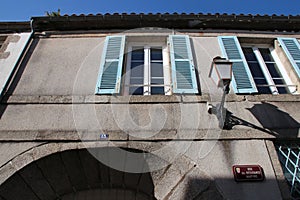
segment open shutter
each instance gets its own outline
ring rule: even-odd
[[[278,40],[283,49],[290,61],[295,70],[298,75],[299,79],[300,77],[300,47],[299,43],[296,38],[278,38]]]
[[[97,94],[113,94],[118,93],[120,92],[120,88],[122,71],[123,59],[125,43],[125,36],[107,36],[105,42],[103,52],[98,79],[95,92]]]
[[[171,35],[169,36],[170,48],[170,53],[172,69],[172,77],[173,93],[187,93],[191,94],[198,93],[196,77],[195,73],[195,69],[193,61],[192,54],[189,37],[185,35]]]
[[[246,60],[242,51],[242,49],[240,45],[236,36],[219,36],[218,39],[222,50],[223,56],[230,60],[232,62],[233,62],[232,68],[233,74],[233,78],[232,83],[235,93],[256,93],[257,89]]]

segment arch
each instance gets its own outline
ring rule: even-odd
[[[72,144],[68,144],[68,148],[63,144],[59,145],[50,144],[37,147],[26,152],[18,156],[12,161],[8,165],[19,162],[19,167],[24,165],[6,180],[0,187],[0,199],[45,199],[92,199],[97,195],[103,196],[107,199],[155,199],[154,194],[154,185],[150,173],[130,173],[118,171],[103,164],[90,154],[82,145]],[[96,148],[104,151],[116,147],[108,147],[102,144],[95,144],[89,144],[89,148]],[[37,158],[30,163],[30,159],[21,159],[28,157]],[[18,168],[14,168],[10,171],[14,171]]]
[[[79,197],[100,194],[109,194],[108,190],[113,194],[119,194],[131,196],[134,194],[135,196],[139,195],[139,200],[144,198],[149,199],[199,199],[207,197],[217,199],[223,199],[223,196],[218,189],[213,179],[200,169],[194,161],[184,155],[180,155],[175,161],[164,168],[147,174],[138,178],[134,175],[123,172],[122,179],[114,183],[113,181],[103,184],[98,188],[89,181],[88,184],[78,185],[72,183],[68,190],[57,192],[55,198],[74,199],[74,195],[80,199]],[[15,157],[0,168],[0,200],[1,198],[1,189],[9,182],[13,183],[24,182],[24,171],[34,170],[34,168],[29,169],[28,166],[32,166],[39,167],[36,163],[40,160],[43,164],[39,164],[45,166],[45,160],[51,157],[69,158],[73,156],[65,156],[71,152],[75,152],[80,153],[84,152],[86,148],[93,149],[97,148],[101,149],[119,147],[124,149],[145,152],[149,149],[143,142],[133,141],[111,143],[104,141],[98,142],[79,142],[47,143],[32,148]],[[126,181],[137,179],[141,180],[143,176],[144,180],[138,184],[143,185],[150,185],[151,187],[139,189],[134,182],[129,183]],[[152,150],[160,148],[162,144],[150,143]],[[113,179],[120,177],[117,172],[114,172]],[[23,188],[28,188],[28,183]],[[81,156],[81,158],[86,158],[86,156]],[[104,167],[100,169],[108,170]],[[111,171],[116,171],[115,169],[110,169]],[[16,178],[11,178],[16,174]],[[39,183],[44,183],[41,179]],[[34,193],[34,197],[39,194]],[[26,173],[29,174],[37,174],[35,173]],[[41,198],[44,199],[52,199],[50,198]],[[57,179],[61,178],[57,175]],[[116,195],[115,199],[118,199]]]

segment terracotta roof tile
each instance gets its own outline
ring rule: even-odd
[[[72,14],[55,17],[48,16],[32,17],[34,29],[39,31],[48,30],[58,30],[62,31],[67,30],[83,30],[116,29],[127,29],[154,26],[163,28],[186,29],[199,29],[203,30],[207,29],[214,30],[225,30],[223,29],[244,30],[271,31],[277,31],[300,32],[300,15],[278,15],[274,14],[270,15],[250,14],[209,13],[166,13],[136,13],[109,13],[101,14],[103,13],[91,14]],[[0,32],[1,28],[6,29],[5,28],[0,21]],[[12,28],[13,24],[10,24],[10,28]],[[24,25],[24,27],[28,28],[28,25]]]

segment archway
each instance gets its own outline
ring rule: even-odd
[[[54,153],[34,161],[19,170],[15,173],[0,186],[0,199],[10,200],[27,199],[36,200],[41,200],[64,199],[62,200],[73,199],[80,200],[87,199],[91,200],[96,199],[109,199],[113,200],[126,199],[148,199],[155,199],[154,194],[154,185],[150,173],[130,173],[118,171],[103,164],[96,159],[85,149],[75,149]]]

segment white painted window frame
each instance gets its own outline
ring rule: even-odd
[[[150,62],[151,64],[150,55],[150,49],[154,47],[161,47],[162,49],[163,64],[164,84],[164,91],[165,95],[170,95],[172,94],[171,85],[171,74],[170,59],[170,55],[168,45],[164,42],[151,42],[147,43],[141,42],[129,42],[127,45],[127,60],[125,68],[126,69],[125,80],[124,95],[129,95],[129,89],[131,73],[130,67],[131,63],[132,48],[137,46],[144,47],[144,94],[142,95],[151,95],[151,90],[150,83],[151,79],[150,74]]]
[[[293,82],[288,74],[288,73],[284,66],[275,50],[275,48],[271,47],[270,50],[274,60],[275,61],[282,76],[288,86],[289,92],[292,94],[298,94],[297,89],[297,87]]]

